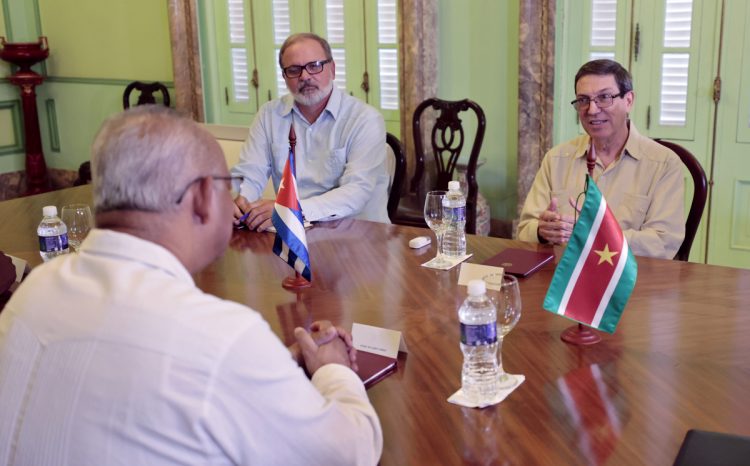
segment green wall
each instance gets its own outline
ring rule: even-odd
[[[38,71],[47,76],[45,82],[36,89],[38,110],[45,157],[48,166],[52,168],[77,169],[81,162],[88,160],[91,141],[104,119],[122,110],[122,93],[128,83],[135,80],[148,81],[160,81],[171,86],[173,78],[167,3],[149,0],[2,0],[3,27],[11,41],[36,41],[39,35],[47,36],[51,54]],[[12,153],[0,153],[0,172],[21,170],[24,166],[24,151]],[[0,104],[8,100],[18,100],[18,89],[3,78],[0,82]],[[10,72],[8,67],[0,67],[0,77],[5,78]],[[0,120],[0,125],[8,120],[6,116]],[[8,128],[2,127],[0,131],[7,132]]]
[[[172,74],[167,3],[148,0],[2,0],[3,28],[13,24],[12,40],[33,40],[41,34],[47,35],[51,52],[45,65],[48,79],[36,90],[45,157],[50,167],[73,169],[89,158],[89,146],[96,131],[106,117],[121,110],[121,95],[126,84],[133,80],[172,82]],[[478,175],[480,190],[490,203],[493,218],[511,218],[515,216],[516,179],[518,47],[518,1],[474,0],[439,0],[439,97],[445,99],[471,98],[485,110],[487,128],[481,156],[487,160]],[[0,173],[23,169],[23,151],[0,155]],[[18,99],[18,89],[0,79],[0,102]],[[8,77],[8,67],[0,66],[0,77]],[[9,115],[3,115],[0,123],[7,121]]]
[[[439,84],[438,97],[449,100],[472,99],[481,106],[485,114],[487,125],[480,157],[487,161],[478,171],[478,182],[480,191],[489,201],[493,218],[515,218],[517,165],[518,64],[519,4],[517,0],[502,1],[490,0],[439,0]]]

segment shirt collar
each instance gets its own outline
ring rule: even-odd
[[[643,138],[637,130],[632,121],[628,121],[629,129],[629,134],[624,148],[623,153],[637,160],[641,159],[643,152],[642,142]],[[576,158],[584,157],[586,155],[591,143],[591,138],[586,133],[585,137],[580,138],[574,156]]]
[[[172,252],[160,245],[129,234],[110,230],[96,228],[90,231],[80,248],[80,253],[111,257],[121,260],[142,263],[145,267],[162,270],[181,281],[194,284],[193,278],[185,267]]]

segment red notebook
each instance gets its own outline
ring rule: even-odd
[[[390,374],[396,371],[397,367],[397,360],[395,359],[373,353],[366,352],[361,350],[357,352],[357,361],[358,369],[357,373],[363,382],[366,388],[369,388]]]
[[[504,267],[504,272],[521,277],[527,277],[555,258],[554,253],[550,252],[542,252],[513,248],[509,248],[502,251],[484,262],[485,265]]]

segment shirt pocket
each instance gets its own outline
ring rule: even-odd
[[[325,165],[329,174],[331,178],[339,179],[343,173],[346,162],[346,148],[340,148],[338,149],[332,149],[328,156],[326,160]]]
[[[615,215],[623,230],[631,229],[636,230],[640,230],[644,222],[650,203],[650,199],[646,196],[626,193],[623,198],[620,206],[615,211]]]

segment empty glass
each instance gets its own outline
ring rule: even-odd
[[[93,226],[93,218],[89,206],[85,204],[73,204],[62,207],[61,219],[67,227],[68,231],[68,239],[70,247],[77,252],[81,244]]]
[[[437,239],[437,253],[435,258],[431,261],[431,265],[438,267],[444,267],[451,263],[443,257],[442,241],[446,226],[443,210],[443,199],[448,192],[442,191],[432,191],[428,192],[425,199],[424,216],[426,222],[430,229],[434,231]]]
[[[512,275],[497,273],[482,277],[486,285],[488,297],[492,300],[497,309],[498,362],[499,375],[499,388],[507,388],[516,384],[515,380],[507,375],[503,369],[502,360],[502,345],[504,337],[514,328],[520,319],[522,306],[520,292],[517,278]]]

